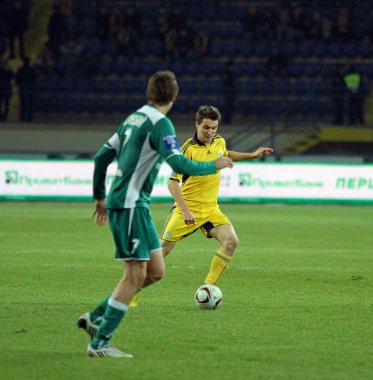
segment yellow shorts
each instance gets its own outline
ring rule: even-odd
[[[187,225],[184,221],[183,214],[178,206],[173,207],[166,221],[161,237],[163,240],[172,241],[178,241],[190,235],[199,229],[207,238],[211,238],[209,232],[214,228],[220,225],[227,224],[231,224],[228,218],[223,214],[218,205],[211,208],[212,207],[199,211],[191,210],[195,218],[195,225]]]

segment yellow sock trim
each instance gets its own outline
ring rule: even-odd
[[[231,256],[221,251],[217,251],[214,256],[212,260],[210,270],[205,280],[205,283],[215,285],[225,269],[227,268],[229,263],[231,259]]]

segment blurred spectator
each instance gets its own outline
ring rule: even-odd
[[[352,22],[350,14],[348,9],[344,7],[338,11],[335,29],[334,32],[334,36],[337,42],[338,41],[343,42],[347,42],[351,41],[352,35],[352,28],[353,30],[351,23]]]
[[[318,11],[315,11],[308,13],[307,17],[305,17],[304,23],[305,33],[305,37],[308,41],[312,41],[316,42],[321,40],[323,35],[322,34],[322,20],[321,13]]]
[[[177,31],[176,44],[175,48],[177,49],[177,59],[182,60],[188,61],[192,58],[193,44],[193,39],[187,27],[183,27]]]
[[[334,117],[333,122],[337,125],[341,125],[344,123],[345,107],[345,101],[346,89],[344,81],[344,72],[343,68],[337,66],[334,71],[332,80],[333,82],[333,93],[334,113]]]
[[[169,29],[166,34],[165,36],[164,43],[164,58],[169,61],[170,60],[177,58],[176,44],[177,38],[177,33],[176,29]]]
[[[67,77],[72,78],[76,77],[78,75],[77,70],[80,55],[81,51],[81,46],[77,44],[73,39],[62,44],[60,48],[60,60],[64,69],[64,72]]]
[[[20,120],[23,122],[32,122],[33,109],[34,87],[37,77],[35,70],[30,66],[30,62],[29,58],[25,57],[23,59],[23,64],[18,70],[15,77],[19,89],[20,105]]]
[[[260,27],[258,30],[258,38],[263,41],[269,41],[274,39],[275,38],[275,34],[276,26],[278,23],[277,16],[274,9],[270,8],[266,8],[261,12],[260,19]]]
[[[48,24],[47,31],[49,40],[48,41],[48,45],[49,49],[53,52],[56,57],[59,57],[59,49],[61,45],[66,39],[66,29],[64,17],[60,10],[59,6],[53,6],[53,11],[49,19]]]
[[[76,17],[75,16],[73,7],[74,3],[74,0],[62,0],[60,9],[64,20],[66,36],[66,39],[70,40],[76,37],[77,21]]]
[[[138,13],[133,6],[128,6],[125,10],[123,20],[123,25],[127,27],[131,27],[133,30],[140,29],[141,24],[143,19]]]
[[[288,59],[286,55],[281,51],[277,48],[273,48],[271,53],[267,60],[266,65],[268,69],[270,74],[274,76],[284,77],[288,76]]]
[[[208,55],[210,44],[210,38],[205,28],[201,27],[197,32],[197,33],[194,40],[194,58],[198,60],[209,57],[208,56]]]
[[[363,98],[364,98],[362,82],[362,77],[358,70],[354,66],[349,66],[346,71],[344,77],[344,82],[346,87],[347,93],[347,101],[348,117],[348,121],[349,125],[355,125],[357,124],[364,125],[363,104]]]
[[[169,29],[171,29],[178,30],[187,26],[187,20],[180,7],[176,7],[172,9],[171,13],[168,18],[168,25]]]
[[[132,27],[130,26],[126,27],[128,26],[124,27],[121,27],[116,40],[117,52],[121,57],[131,60],[134,58],[135,54],[136,40],[137,42],[136,35],[136,30]]]
[[[23,7],[22,1],[16,0],[13,6],[10,11],[9,19],[10,31],[10,44],[9,48],[10,52],[10,58],[15,58],[15,52],[14,48],[15,40],[18,40],[19,55],[20,59],[24,57],[24,34],[27,29],[28,15],[26,11]]]
[[[321,30],[322,38],[324,41],[328,41],[331,39],[332,35],[332,23],[330,19],[325,15],[321,15]]]
[[[157,25],[157,30],[158,36],[160,40],[164,41],[167,33],[169,29],[168,18],[168,13],[166,7],[162,6],[158,8],[158,10],[156,23]]]
[[[109,23],[110,33],[111,37],[115,40],[117,40],[119,33],[122,28],[124,24],[124,21],[122,13],[120,9],[118,8],[114,8],[109,18]]]
[[[34,63],[34,67],[39,76],[52,76],[55,72],[54,73],[55,69],[56,60],[54,56],[52,51],[49,49],[47,44],[44,44],[43,48],[39,54],[38,55]]]
[[[291,12],[290,23],[290,25],[294,32],[294,42],[304,41],[305,37],[305,33],[304,20],[301,8],[294,6],[294,7]]]
[[[10,98],[12,94],[12,80],[14,76],[13,72],[8,66],[6,62],[0,61],[0,121],[6,121],[8,117],[9,107]]]
[[[244,16],[241,21],[242,26],[244,31],[245,38],[250,41],[254,41],[257,39],[258,33],[258,28],[260,24],[259,16],[257,12],[257,9],[255,5],[250,5],[246,10],[246,12]]]
[[[276,26],[276,39],[279,41],[289,42],[293,40],[294,36],[294,33],[292,28],[290,24],[290,18],[288,10],[287,9],[285,10],[281,10],[280,15],[280,21]]]
[[[225,70],[222,78],[223,94],[224,102],[223,119],[224,123],[229,124],[231,123],[235,110],[235,100],[236,96],[235,79],[234,71],[235,69],[235,65],[233,61],[228,61],[225,66]]]
[[[78,74],[80,78],[88,79],[92,79],[98,72],[98,67],[96,63],[96,61],[92,53],[88,53],[83,55],[82,54],[79,56],[79,60],[77,70]]]
[[[109,25],[110,27],[109,15],[104,7],[100,7],[98,11],[98,14],[96,18],[96,26],[97,34],[98,38],[102,41],[107,41],[108,37]]]

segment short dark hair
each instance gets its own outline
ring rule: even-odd
[[[175,74],[172,72],[167,70],[165,71],[158,71],[151,76],[148,81],[146,92],[147,100],[151,103],[157,105],[164,105],[168,104],[175,99],[178,93],[179,89]]]
[[[215,107],[211,105],[201,105],[196,113],[196,120],[199,125],[203,120],[204,119],[218,120],[219,122],[221,119],[221,114],[219,110]]]

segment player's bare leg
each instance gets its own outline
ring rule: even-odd
[[[161,240],[162,248],[163,257],[166,257],[172,250],[176,244],[176,241],[173,241]]]
[[[151,285],[156,282],[157,282],[163,278],[165,273],[165,266],[161,248],[159,250],[151,252],[150,259],[147,266],[147,274],[145,279],[141,287],[137,291],[133,298],[132,298],[128,307],[135,308],[138,306],[138,292],[142,289]]]
[[[228,224],[224,224],[216,227],[212,229],[209,233],[210,236],[218,240],[221,245],[218,250],[215,254],[212,260],[210,270],[204,282],[215,285],[223,272],[227,267],[239,242],[233,226]]]
[[[142,286],[142,288],[144,288],[160,280],[164,277],[165,273],[165,266],[161,248],[160,250],[154,251],[152,252],[150,256],[150,261],[148,262],[147,269],[147,274]]]
[[[216,239],[221,243],[221,247],[219,249],[228,255],[233,257],[233,254],[238,245],[239,241],[235,231],[232,225],[228,224],[223,224],[212,229],[209,233],[210,236]]]

